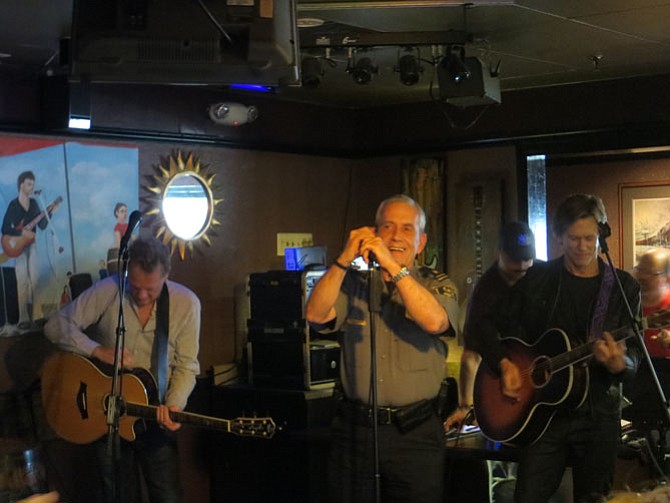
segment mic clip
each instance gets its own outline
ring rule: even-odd
[[[612,233],[611,228],[607,222],[600,222],[598,223],[599,235],[600,239],[604,239],[611,236]]]
[[[611,236],[611,228],[607,222],[598,222],[599,235],[598,240],[602,253],[608,253],[609,251],[608,245],[606,239],[607,237]]]

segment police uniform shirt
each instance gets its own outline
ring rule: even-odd
[[[456,287],[446,275],[425,267],[411,269],[412,276],[434,296],[447,312],[451,327],[443,334],[433,335],[424,331],[409,317],[397,288],[393,283],[384,283],[382,297],[382,313],[375,313],[378,405],[383,406],[401,407],[424,399],[432,399],[437,395],[445,373],[447,346],[444,336],[455,335],[455,330],[451,324],[458,319],[458,303]],[[345,277],[335,305],[337,317],[333,330],[341,330],[342,366],[341,376],[343,388],[347,398],[370,404],[370,377],[371,373],[370,350],[370,314],[368,304],[368,283],[367,274],[351,271]]]

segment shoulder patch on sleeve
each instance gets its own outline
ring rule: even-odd
[[[441,285],[433,287],[433,291],[440,295],[448,297],[456,298],[456,291],[454,287],[450,285]]]
[[[448,279],[448,275],[436,269],[432,269],[428,267],[424,266],[420,268],[420,272],[423,277],[430,279],[434,279],[441,282]]]

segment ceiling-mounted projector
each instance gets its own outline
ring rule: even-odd
[[[500,83],[498,75],[490,69],[477,57],[468,57],[463,59],[461,63],[463,68],[462,73],[458,74],[460,78],[455,78],[449,68],[439,64],[437,70],[440,100],[459,107],[480,106],[501,103]]]
[[[218,103],[210,105],[208,110],[210,119],[217,124],[227,126],[238,126],[255,121],[258,117],[258,107],[251,105],[246,105],[239,103],[224,102],[226,103]]]

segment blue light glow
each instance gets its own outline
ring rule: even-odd
[[[229,88],[250,91],[259,92],[263,92],[267,93],[274,92],[274,87],[260,85],[252,84],[231,84]]]

